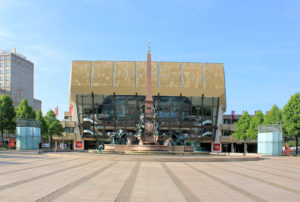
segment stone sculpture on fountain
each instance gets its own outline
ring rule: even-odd
[[[185,139],[188,137],[180,131],[176,131],[175,133],[171,134],[161,133],[160,126],[165,124],[160,124],[159,119],[159,107],[157,101],[154,101],[152,94],[152,81],[151,56],[150,47],[147,55],[147,68],[146,91],[146,97],[144,101],[139,103],[139,119],[136,125],[135,134],[130,133],[129,131],[125,132],[122,129],[117,132],[113,132],[110,136],[112,144],[116,145],[107,146],[106,148],[112,151],[162,151],[167,152],[180,151],[184,152],[193,150],[193,147],[185,147]],[[163,145],[159,144],[163,143]]]
[[[126,144],[127,139],[126,134],[121,128],[118,132],[113,132],[109,134],[110,136],[111,144]]]

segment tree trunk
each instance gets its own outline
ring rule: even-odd
[[[49,136],[50,142],[50,149],[52,149],[52,136]]]
[[[298,136],[296,136],[296,156],[298,156]]]
[[[8,147],[10,151],[10,132],[8,135]]]
[[[244,155],[246,155],[247,151],[247,144],[245,140],[244,145]]]
[[[2,146],[4,149],[4,140],[3,137],[4,139],[3,129],[1,129],[2,141]]]

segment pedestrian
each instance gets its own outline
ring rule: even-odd
[[[100,145],[98,146],[99,154],[103,153],[102,152],[102,145]]]
[[[290,151],[289,144],[288,146],[286,143],[286,148],[285,149],[287,157],[288,155],[289,157]]]

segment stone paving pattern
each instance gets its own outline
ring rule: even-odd
[[[221,162],[198,162],[192,157],[190,162],[185,160],[190,157],[163,157],[127,156],[107,154],[101,156],[75,153],[60,155],[38,155],[28,152],[0,152],[0,201],[73,201],[137,201],[221,201],[300,201],[300,157],[268,157],[264,160],[259,161]]]

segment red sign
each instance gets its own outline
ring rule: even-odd
[[[82,141],[76,141],[76,148],[82,148]]]
[[[15,147],[15,143],[14,139],[10,139],[10,147]]]
[[[214,151],[220,151],[220,144],[218,143],[214,143],[213,146]]]

